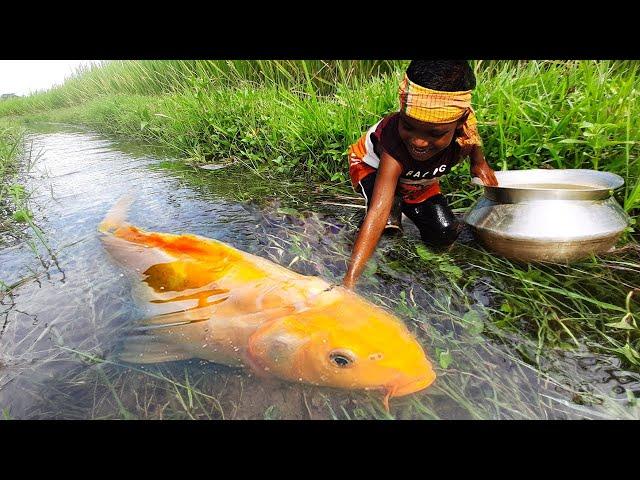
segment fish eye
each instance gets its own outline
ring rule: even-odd
[[[334,350],[329,354],[329,358],[332,363],[336,366],[341,368],[345,368],[351,366],[355,361],[352,354],[348,352],[341,350]]]

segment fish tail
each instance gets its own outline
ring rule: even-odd
[[[125,222],[130,206],[135,200],[134,196],[130,194],[126,194],[119,199],[116,203],[109,211],[98,227],[98,231],[105,233],[111,233],[115,230],[127,224]]]

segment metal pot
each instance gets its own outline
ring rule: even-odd
[[[628,224],[628,217],[612,196],[613,190],[623,185],[625,181],[616,174],[583,169],[564,169],[552,170],[532,169],[513,171],[496,171],[498,187],[484,186],[484,193],[466,215],[465,219],[481,242],[489,249],[508,258],[524,261],[557,262],[562,263],[576,260],[611,249]],[[474,178],[471,183],[483,185],[479,179]]]

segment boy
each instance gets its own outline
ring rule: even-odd
[[[400,87],[400,111],[387,116],[370,128],[360,140],[349,148],[350,175],[353,187],[364,195],[367,210],[353,249],[350,264],[343,282],[344,287],[352,289],[372,254],[384,230],[401,232],[400,220],[403,213],[417,225],[424,243],[439,248],[450,246],[456,239],[462,227],[455,217],[440,191],[438,177],[447,173],[465,156],[471,157],[471,175],[479,178],[486,185],[497,185],[495,174],[484,158],[473,110],[470,105],[471,91],[476,85],[475,76],[467,61],[411,61]]]

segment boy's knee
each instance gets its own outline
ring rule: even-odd
[[[455,219],[450,222],[443,222],[437,225],[433,225],[432,228],[426,229],[427,228],[421,230],[421,238],[424,243],[430,246],[438,248],[445,248],[451,246],[459,236],[462,229],[462,223]]]
[[[408,206],[404,210],[407,215],[416,225],[420,231],[421,237],[424,243],[430,246],[437,247],[447,247],[454,243],[458,237],[462,229],[462,224],[455,216],[447,204],[443,195],[436,195],[425,202],[421,204]]]

